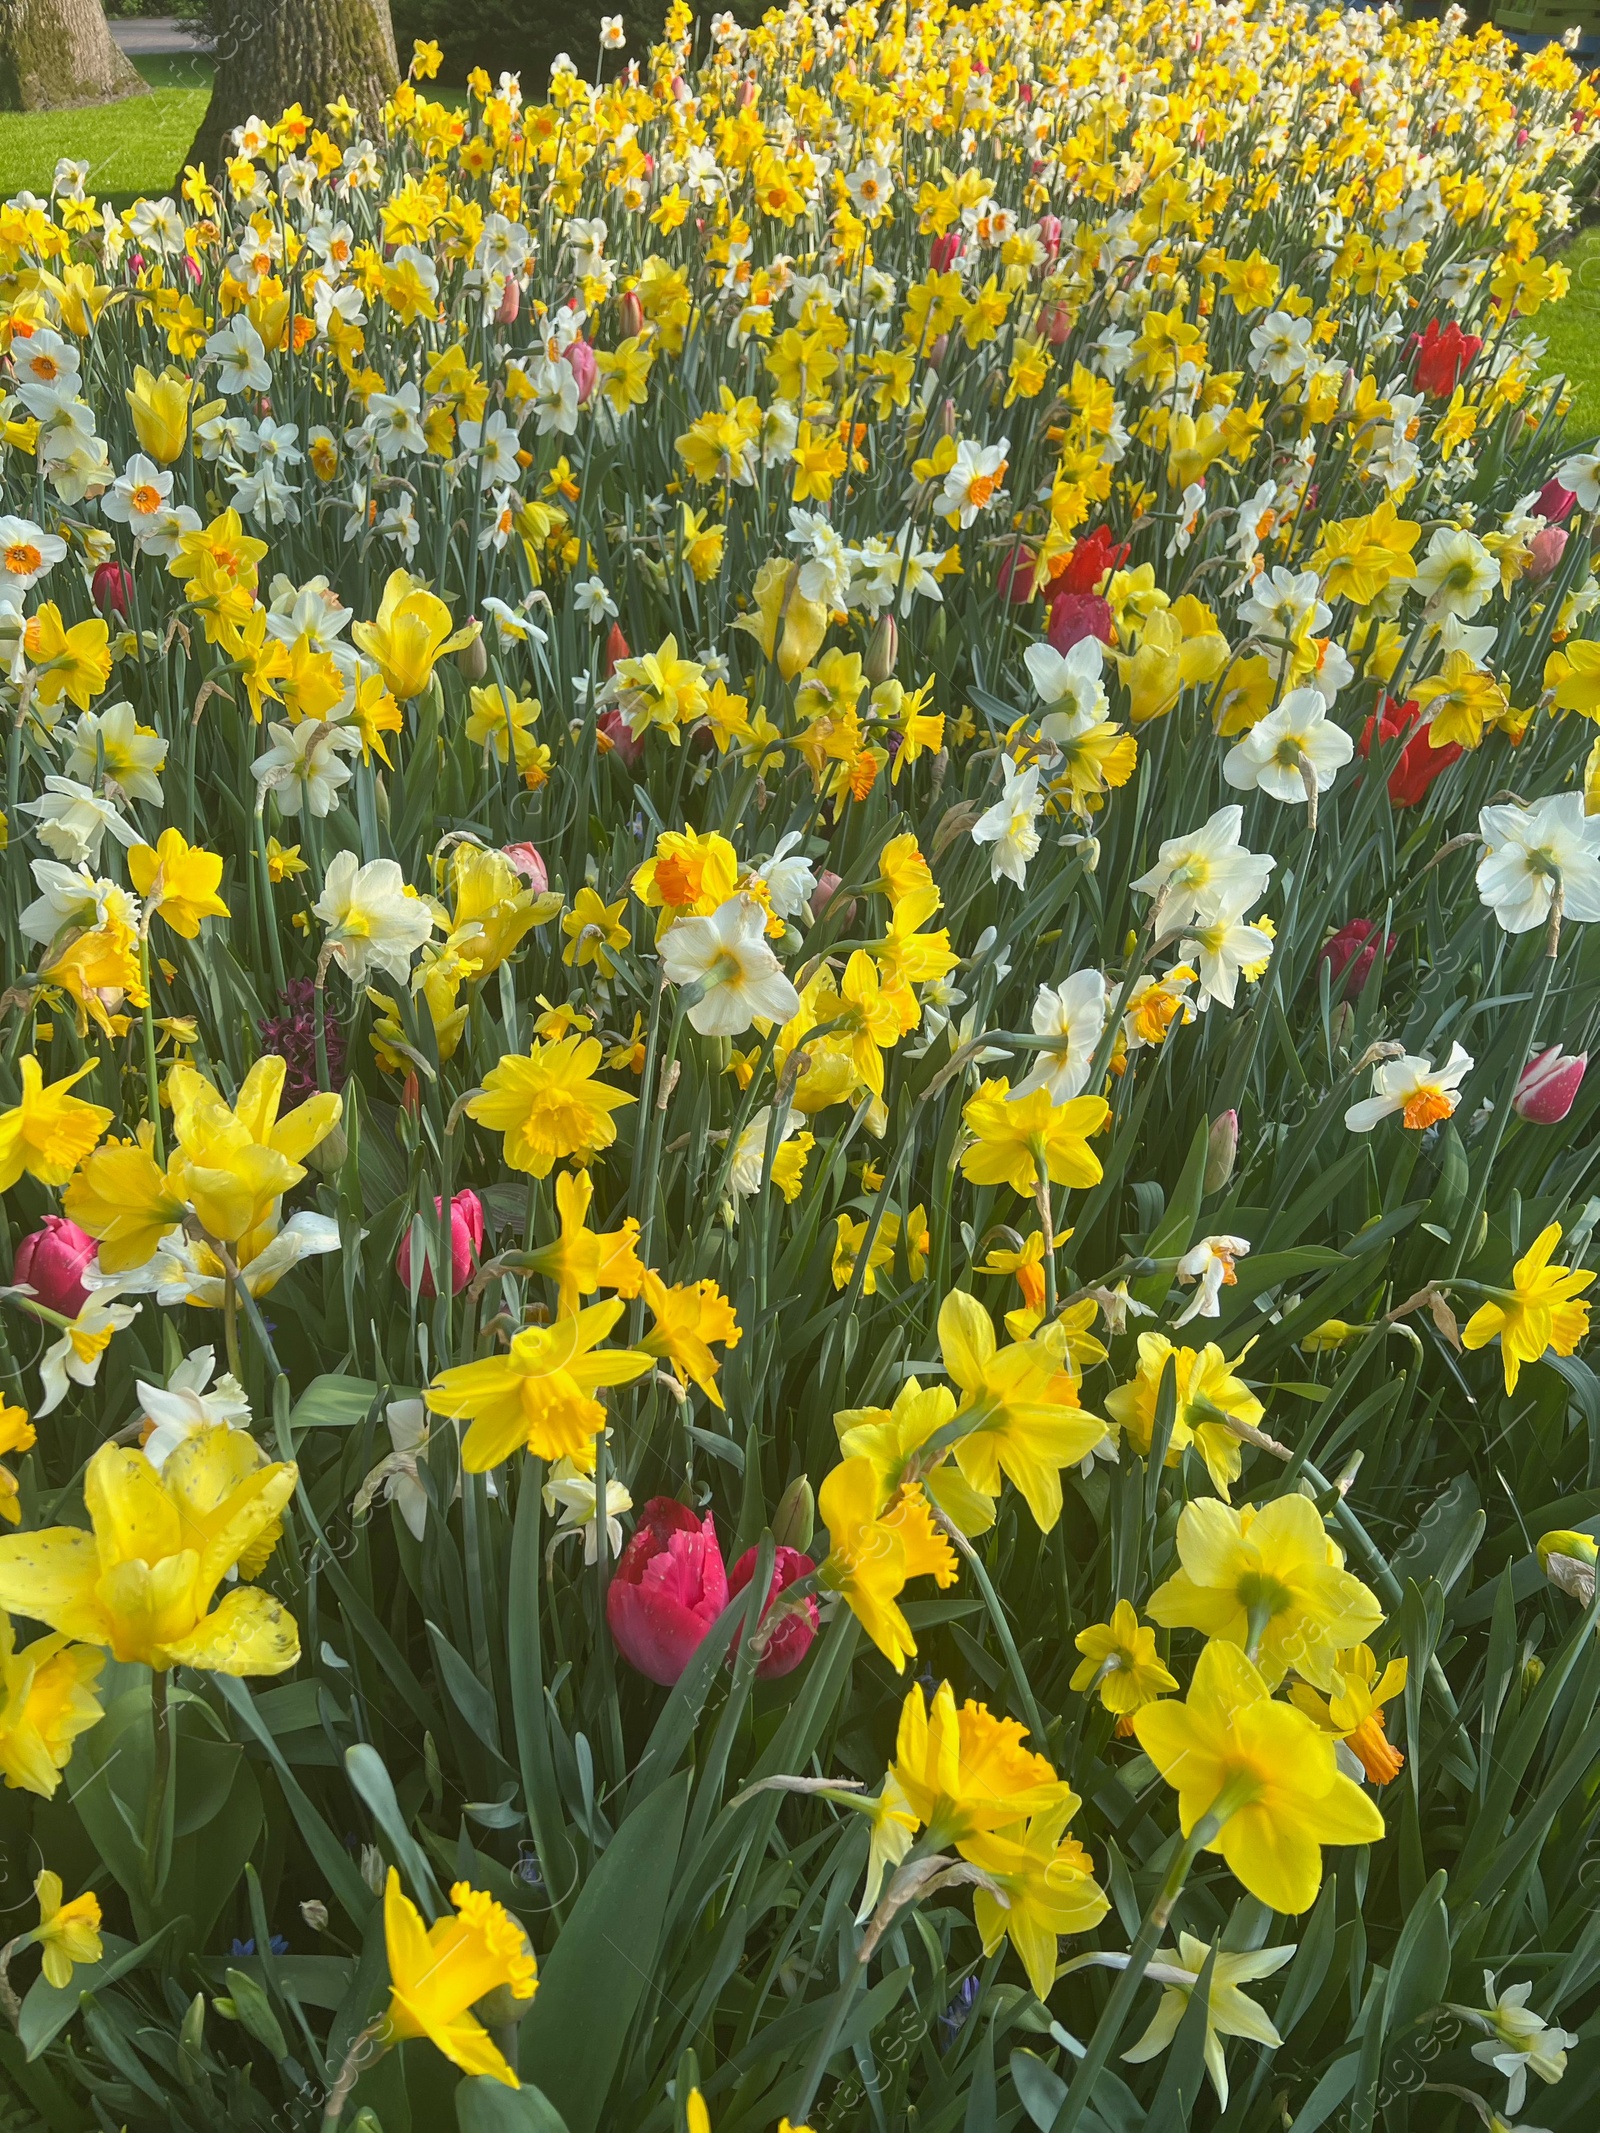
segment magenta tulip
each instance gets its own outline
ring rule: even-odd
[[[456,1193],[451,1202],[450,1236],[451,1292],[459,1293],[476,1273],[485,1233],[483,1205],[477,1194],[469,1189]],[[412,1239],[416,1224],[411,1224],[402,1239],[395,1261],[396,1273],[402,1285],[409,1291],[412,1277]],[[436,1293],[430,1243],[423,1239],[424,1258],[419,1291],[420,1296],[432,1299]],[[435,1197],[435,1218],[442,1211],[442,1198]]]
[[[711,1513],[702,1520],[675,1498],[657,1497],[646,1503],[608,1589],[606,1611],[613,1640],[628,1663],[652,1681],[669,1687],[675,1684],[727,1603],[728,1580]]]
[[[562,352],[563,358],[571,369],[578,387],[579,404],[584,406],[592,395],[598,374],[598,368],[593,348],[586,339],[579,337],[570,343]]]
[[[13,1282],[30,1287],[41,1304],[67,1318],[75,1317],[89,1295],[81,1277],[95,1259],[97,1241],[71,1220],[55,1215],[45,1217],[42,1228],[21,1239],[14,1254]]]
[[[1520,1117],[1530,1122],[1545,1125],[1560,1123],[1570,1113],[1586,1071],[1588,1053],[1567,1056],[1557,1044],[1531,1060],[1520,1077],[1513,1099],[1513,1108]]]
[[[815,1637],[819,1620],[817,1600],[807,1595],[803,1611],[786,1616],[776,1628],[756,1669],[757,1679],[772,1680],[793,1672],[801,1664]],[[815,1570],[813,1559],[786,1545],[777,1547],[770,1586],[760,1614],[763,1623],[780,1593]],[[727,1576],[729,1598],[744,1590],[755,1573],[757,1550],[751,1547],[738,1560]],[[730,1661],[737,1647],[737,1636],[730,1648]]]
[[[503,855],[524,878],[536,894],[543,894],[549,889],[548,872],[541,854],[533,844],[525,842],[503,847]]]

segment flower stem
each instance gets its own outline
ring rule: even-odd
[[[146,1081],[155,1160],[164,1168],[166,1160],[161,1114],[159,1073],[151,991],[151,959],[147,926],[141,930],[139,945],[141,985],[144,995],[142,1014]]]
[[[169,1715],[168,1676],[166,1669],[153,1669],[151,1681],[152,1747],[152,1776],[146,1807],[143,1846],[147,1897],[152,1904],[159,1895],[167,1877],[162,1861],[164,1828],[170,1783],[174,1738]]]

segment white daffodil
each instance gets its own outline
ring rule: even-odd
[[[72,745],[64,768],[67,776],[85,783],[102,776],[108,786],[114,784],[131,799],[161,806],[164,798],[158,774],[166,761],[167,744],[156,731],[138,726],[133,705],[125,701],[79,715],[72,731]]]
[[[1331,619],[1331,611],[1320,598],[1320,581],[1316,572],[1295,573],[1281,566],[1260,573],[1239,608],[1240,619],[1256,633],[1264,631],[1290,639],[1303,631],[1314,636]]]
[[[1196,1293],[1186,1308],[1175,1321],[1175,1326],[1183,1326],[1196,1317],[1216,1318],[1220,1316],[1220,1294],[1223,1287],[1236,1283],[1235,1263],[1252,1249],[1248,1240],[1228,1235],[1215,1235],[1203,1238],[1179,1259],[1175,1272],[1180,1286],[1195,1285]]]
[[[934,508],[943,515],[956,520],[963,529],[972,526],[980,511],[993,507],[1004,495],[1003,483],[1010,447],[1008,438],[1002,437],[994,446],[981,446],[970,440],[959,441],[956,456],[935,499]]]
[[[177,1446],[196,1431],[209,1427],[250,1428],[251,1408],[242,1386],[231,1373],[224,1373],[208,1392],[215,1367],[215,1350],[208,1345],[191,1351],[170,1375],[165,1386],[154,1386],[140,1379],[134,1381],[142,1415],[153,1425],[143,1447],[150,1462],[160,1471]]]
[[[1273,953],[1274,937],[1260,922],[1249,923],[1237,902],[1207,897],[1194,916],[1178,950],[1183,959],[1197,968],[1199,989],[1194,1004],[1204,1014],[1214,1001],[1229,1009],[1235,1005],[1239,975],[1257,975]]]
[[[217,365],[219,388],[228,395],[246,392],[267,392],[271,387],[272,379],[260,333],[244,311],[233,315],[205,344],[205,358]]]
[[[37,1418],[50,1414],[67,1395],[69,1379],[83,1387],[95,1385],[102,1360],[115,1332],[125,1329],[137,1317],[142,1306],[125,1304],[117,1300],[127,1285],[113,1280],[91,1290],[72,1323],[65,1327],[54,1344],[43,1353],[38,1366],[44,1397],[36,1411]]]
[[[1034,1033],[1050,1042],[1036,1054],[1033,1068],[1011,1093],[1014,1100],[1046,1087],[1055,1105],[1079,1095],[1087,1084],[1094,1054],[1104,1032],[1108,1010],[1108,993],[1105,978],[1097,969],[1077,970],[1058,988],[1040,985],[1031,1013]]]
[[[1499,564],[1480,541],[1468,531],[1443,527],[1434,532],[1426,553],[1416,570],[1415,589],[1424,596],[1430,615],[1452,614],[1466,621],[1476,614],[1499,586]]]
[[[1223,901],[1243,911],[1262,897],[1276,862],[1271,854],[1253,854],[1239,844],[1243,818],[1242,806],[1231,804],[1215,812],[1199,830],[1161,843],[1155,865],[1131,883],[1132,889],[1151,897],[1162,896],[1162,931],[1170,936],[1192,922],[1203,907]]]
[[[361,863],[347,850],[336,853],[327,866],[322,894],[312,912],[326,924],[328,945],[354,983],[363,985],[374,970],[403,981],[408,977],[412,958],[433,931],[434,915],[430,906],[407,885],[398,863],[388,858]]]
[[[682,918],[673,925],[660,944],[663,969],[673,985],[699,987],[698,996],[688,1010],[690,1025],[706,1037],[741,1035],[757,1017],[785,1023],[799,1011],[799,997],[767,943],[763,906],[751,896],[735,896],[725,901],[713,915]]]
[[[23,595],[65,557],[68,545],[60,536],[48,533],[28,518],[7,515],[0,517],[0,606],[20,609]]]
[[[789,831],[781,837],[771,858],[757,862],[755,872],[758,879],[765,885],[772,910],[778,917],[786,919],[798,916],[807,906],[817,887],[817,880],[810,862],[802,856],[791,856],[803,840],[801,831]]]
[[[1473,2047],[1473,2056],[1505,2076],[1508,2083],[1506,2109],[1513,2113],[1521,2109],[1525,2096],[1529,2071],[1549,2086],[1564,2077],[1567,2052],[1581,2041],[1577,2035],[1550,2024],[1526,2006],[1533,1986],[1527,1980],[1498,1994],[1493,1973],[1484,1972],[1485,1997],[1490,2003],[1486,2009],[1454,2009],[1490,2032],[1487,2038]]]
[[[1189,2008],[1191,1996],[1210,1957],[1212,1966],[1205,2012],[1204,2061],[1221,2107],[1226,2109],[1230,2093],[1222,2038],[1238,2037],[1271,2049],[1283,2041],[1268,2015],[1239,1988],[1277,1973],[1296,1952],[1292,1944],[1236,1954],[1212,1947],[1180,1931],[1177,1950],[1159,1949],[1146,1975],[1164,1987],[1156,2013],[1143,2035],[1122,2055],[1125,2062],[1142,2064],[1170,2046]]]
[[[764,1167],[773,1108],[764,1105],[746,1124],[735,1143],[729,1171],[729,1183],[732,1191],[740,1198],[752,1197],[760,1190],[765,1174]],[[786,1105],[777,1133],[776,1147],[780,1147],[803,1128],[804,1115]]]
[[[1512,802],[1482,809],[1479,829],[1486,848],[1475,873],[1479,896],[1508,933],[1531,931],[1548,920],[1559,883],[1562,917],[1584,923],[1600,921],[1600,816],[1587,816],[1581,792],[1551,795],[1526,807]]]
[[[593,1567],[599,1556],[599,1522],[596,1510],[597,1493],[595,1475],[578,1472],[570,1457],[563,1456],[551,1467],[541,1492],[545,1514],[561,1516],[546,1550],[547,1562],[560,1542],[571,1535],[582,1533],[585,1565]],[[605,1510],[608,1560],[616,1562],[624,1548],[620,1516],[633,1508],[632,1495],[620,1481],[608,1477]]]
[[[1224,777],[1236,790],[1258,789],[1285,804],[1305,804],[1308,797],[1306,765],[1319,793],[1331,789],[1339,769],[1351,760],[1355,747],[1348,733],[1328,719],[1326,702],[1316,688],[1307,687],[1294,690],[1230,749],[1223,762]]]
[[[1084,636],[1064,654],[1046,642],[1029,645],[1023,657],[1035,691],[1047,711],[1042,730],[1057,738],[1051,719],[1066,714],[1098,720],[1104,716],[1108,698],[1102,679],[1104,648],[1097,636]]]
[[[268,729],[273,745],[251,766],[258,783],[271,788],[281,813],[295,817],[305,810],[314,818],[324,818],[339,806],[338,792],[354,775],[346,757],[361,753],[361,737],[358,729],[307,718],[294,726],[274,721]]]
[[[1555,478],[1561,486],[1575,493],[1579,510],[1590,513],[1600,507],[1600,451],[1591,450],[1567,457],[1555,469]]]
[[[113,918],[137,931],[140,917],[139,900],[109,878],[95,876],[86,866],[72,868],[56,861],[35,859],[30,868],[42,893],[19,914],[19,928],[24,938],[47,944],[68,928],[84,931],[93,929]]]
[[[136,453],[129,458],[122,473],[100,500],[102,514],[111,521],[128,524],[136,536],[148,532],[167,503],[173,484],[173,475],[143,454]]]
[[[618,608],[603,580],[595,575],[574,584],[571,589],[574,608],[590,623],[597,626],[609,620],[616,620]]]
[[[1010,756],[1001,756],[1004,795],[974,823],[971,832],[974,843],[990,845],[991,880],[1011,879],[1019,888],[1024,886],[1027,864],[1039,850],[1040,838],[1034,822],[1044,803],[1039,790],[1039,770],[1036,764],[1021,772]]]
[[[1374,1067],[1372,1094],[1349,1108],[1344,1117],[1348,1129],[1354,1132],[1370,1132],[1382,1119],[1399,1112],[1406,1127],[1418,1132],[1453,1115],[1461,1100],[1460,1084],[1475,1062],[1459,1043],[1453,1044],[1446,1064],[1436,1071],[1427,1056],[1407,1054]]]
[[[60,859],[74,866],[97,863],[103,836],[107,830],[122,844],[129,847],[140,841],[138,831],[122,817],[113,805],[76,780],[52,774],[45,779],[45,792],[38,800],[18,802],[18,811],[39,818],[38,839]]]

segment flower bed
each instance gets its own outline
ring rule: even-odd
[[[649,58],[429,102],[430,47],[375,128],[346,106],[245,127],[230,165],[116,216],[64,161],[51,199],[5,207],[0,608],[7,738],[0,1170],[11,1255],[0,1348],[5,1851],[18,1933],[0,1956],[0,2079],[47,2125],[553,2128],[1463,2126],[1592,2120],[1600,1384],[1589,1364],[1600,785],[1599,470],[1535,369],[1596,101],[1572,62],[1437,25],[1281,7],[794,9],[749,32],[675,9]]]

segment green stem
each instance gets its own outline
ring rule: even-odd
[[[170,1721],[167,1670],[153,1668],[151,1682],[152,1748],[153,1755],[151,1783],[147,1799],[143,1841],[144,1867],[148,1899],[154,1904],[167,1877],[161,1857],[166,1848],[163,1841],[170,1781],[174,1737]]]
[[[144,1003],[142,1013],[145,1065],[150,1120],[155,1158],[159,1165],[165,1167],[166,1157],[161,1117],[160,1084],[151,988],[151,960],[147,926],[140,933],[140,969]]]
[[[1553,937],[1547,952],[1541,958],[1541,969],[1531,998],[1529,1012],[1511,1058],[1510,1067],[1495,1110],[1482,1169],[1470,1203],[1462,1219],[1446,1280],[1457,1275],[1472,1245],[1487,1198],[1491,1174],[1509,1124],[1512,1104],[1528,1059],[1556,967],[1558,941]]]
[[[973,1544],[945,1514],[935,1510],[936,1520],[949,1536],[970,1567],[986,1606],[1007,1661],[1013,1684],[1030,1732],[1041,1751],[1045,1747],[1046,1731],[1002,1603]]]

